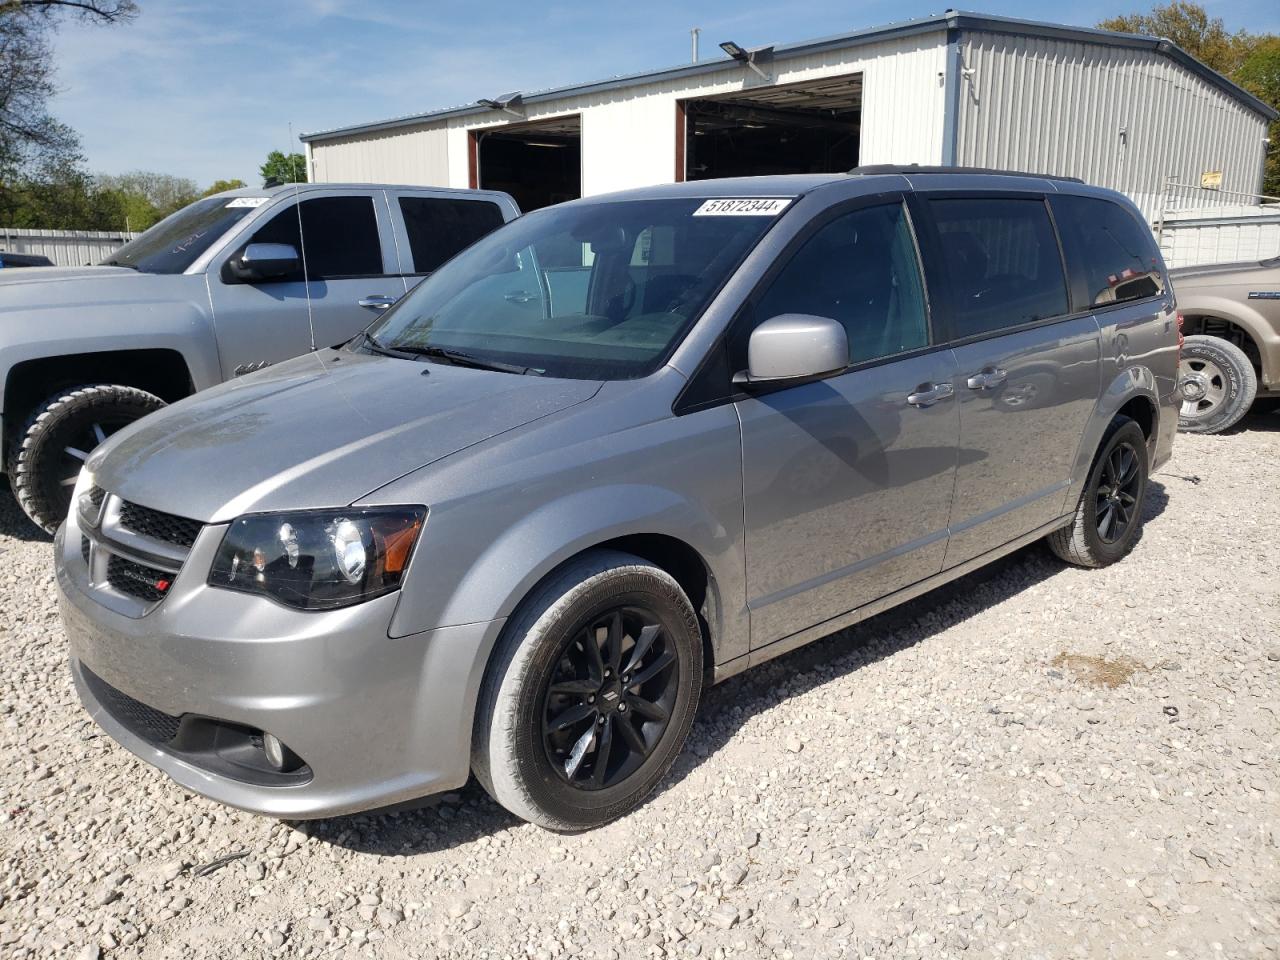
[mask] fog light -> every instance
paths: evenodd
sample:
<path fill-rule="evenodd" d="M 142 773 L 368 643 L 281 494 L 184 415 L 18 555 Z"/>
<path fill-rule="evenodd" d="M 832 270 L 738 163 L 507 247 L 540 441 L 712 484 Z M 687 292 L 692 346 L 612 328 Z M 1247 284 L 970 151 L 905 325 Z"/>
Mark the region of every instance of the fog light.
<path fill-rule="evenodd" d="M 263 737 L 263 749 L 269 763 L 277 770 L 284 770 L 288 753 L 287 749 L 278 738 L 271 734 L 264 732 Z"/>

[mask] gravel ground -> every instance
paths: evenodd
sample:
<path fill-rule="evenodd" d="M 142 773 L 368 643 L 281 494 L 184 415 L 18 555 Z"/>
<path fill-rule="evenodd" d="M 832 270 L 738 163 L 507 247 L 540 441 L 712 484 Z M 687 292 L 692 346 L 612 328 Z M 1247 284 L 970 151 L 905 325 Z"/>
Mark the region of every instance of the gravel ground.
<path fill-rule="evenodd" d="M 640 812 L 585 836 L 557 836 L 513 820 L 474 786 L 414 812 L 292 824 L 244 814 L 190 795 L 101 735 L 79 709 L 67 672 L 64 639 L 56 616 L 48 542 L 29 533 L 7 496 L 0 500 L 0 956 L 27 957 L 835 957 L 1280 957 L 1280 697 L 1280 415 L 1254 416 L 1227 436 L 1179 438 L 1175 458 L 1152 483 L 1145 535 L 1129 560 L 1102 574 L 1064 568 L 1038 547 L 854 629 L 842 632 L 710 691 L 677 769 Z"/>

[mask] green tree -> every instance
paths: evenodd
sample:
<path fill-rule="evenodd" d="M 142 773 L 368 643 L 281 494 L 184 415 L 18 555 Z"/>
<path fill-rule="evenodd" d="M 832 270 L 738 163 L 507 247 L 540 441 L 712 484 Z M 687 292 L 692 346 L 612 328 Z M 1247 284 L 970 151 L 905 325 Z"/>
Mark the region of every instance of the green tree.
<path fill-rule="evenodd" d="M 1273 35 L 1258 39 L 1232 78 L 1260 99 L 1280 110 L 1280 37 Z M 1269 130 L 1269 144 L 1264 176 L 1263 193 L 1272 196 L 1280 196 L 1280 120 L 1272 123 Z"/>
<path fill-rule="evenodd" d="M 223 192 L 243 188 L 247 186 L 245 182 L 239 179 L 233 179 L 227 180 L 219 179 L 209 186 L 201 195 L 201 197 L 208 197 Z"/>
<path fill-rule="evenodd" d="M 1221 17 L 1210 18 L 1204 7 L 1186 0 L 1174 0 L 1166 5 L 1154 7 L 1148 14 L 1138 13 L 1118 16 L 1101 21 L 1098 25 L 1101 29 L 1152 36 L 1170 40 L 1216 71 L 1229 76 L 1240 64 L 1248 50 L 1250 38 L 1244 31 L 1229 34 Z"/>
<path fill-rule="evenodd" d="M 47 105 L 55 91 L 55 70 L 51 37 L 62 19 L 69 17 L 100 23 L 116 23 L 130 19 L 138 12 L 132 0 L 0 0 L 0 219 L 10 220 L 21 202 L 20 196 L 47 196 L 49 190 L 67 186 L 67 169 L 77 167 L 77 177 L 84 178 L 79 142 L 74 132 L 51 115 Z M 19 189 L 22 180 L 30 180 L 34 193 Z"/>
<path fill-rule="evenodd" d="M 268 155 L 260 170 L 264 185 L 272 181 L 279 183 L 307 182 L 306 160 L 304 154 L 294 152 L 286 156 L 282 151 L 273 150 Z"/>

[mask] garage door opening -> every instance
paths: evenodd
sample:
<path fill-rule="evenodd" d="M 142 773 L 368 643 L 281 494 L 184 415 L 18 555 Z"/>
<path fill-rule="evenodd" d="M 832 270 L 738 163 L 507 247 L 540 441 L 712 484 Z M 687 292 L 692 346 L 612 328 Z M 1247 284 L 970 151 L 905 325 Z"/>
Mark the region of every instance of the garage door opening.
<path fill-rule="evenodd" d="M 477 184 L 480 188 L 505 191 L 513 196 L 524 212 L 577 198 L 581 195 L 581 121 L 578 115 L 546 121 L 513 124 L 475 133 Z"/>
<path fill-rule="evenodd" d="M 854 74 L 798 84 L 760 88 L 718 97 L 683 101 L 685 153 L 683 175 L 686 180 L 796 173 L 823 173 L 847 171 L 859 164 L 862 74 Z"/>

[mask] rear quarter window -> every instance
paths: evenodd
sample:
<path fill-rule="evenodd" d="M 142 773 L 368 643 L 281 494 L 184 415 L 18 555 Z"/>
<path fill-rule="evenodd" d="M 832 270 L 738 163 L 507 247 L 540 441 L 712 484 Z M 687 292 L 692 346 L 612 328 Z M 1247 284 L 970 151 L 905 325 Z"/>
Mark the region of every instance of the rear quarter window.
<path fill-rule="evenodd" d="M 1060 195 L 1050 200 L 1062 239 L 1077 308 L 1087 309 L 1151 298 L 1164 293 L 1166 281 L 1158 248 L 1151 230 L 1124 207 L 1110 200 L 1082 196 Z"/>

